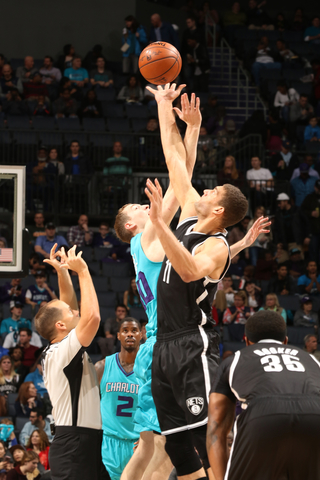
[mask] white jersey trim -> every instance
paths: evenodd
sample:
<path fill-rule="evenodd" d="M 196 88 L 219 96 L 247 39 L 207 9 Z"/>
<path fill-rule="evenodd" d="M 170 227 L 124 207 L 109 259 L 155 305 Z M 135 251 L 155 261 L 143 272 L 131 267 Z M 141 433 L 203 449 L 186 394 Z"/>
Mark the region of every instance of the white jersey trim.
<path fill-rule="evenodd" d="M 235 443 L 237 435 L 237 423 L 238 417 L 237 417 L 234 424 L 234 436 L 232 445 L 229 458 L 228 460 L 226 472 L 224 478 L 224 480 L 228 480 L 229 474 L 230 469 L 231 465 L 232 458 L 235 446 Z"/>
<path fill-rule="evenodd" d="M 201 325 L 198 325 L 199 330 L 203 341 L 204 347 L 204 348 L 201 354 L 201 358 L 203 367 L 204 378 L 205 382 L 206 395 L 207 399 L 207 403 L 209 404 L 209 398 L 211 387 L 209 368 L 208 364 L 208 360 L 206 355 L 209 344 L 209 340 L 207 335 L 205 331 Z"/>
<path fill-rule="evenodd" d="M 177 225 L 176 229 L 177 229 L 184 224 L 189 221 L 194 219 L 197 220 L 198 220 L 198 217 L 196 216 L 191 216 L 193 217 L 189 217 L 183 220 Z"/>
<path fill-rule="evenodd" d="M 263 339 L 257 342 L 258 343 L 273 343 L 284 344 L 281 342 L 276 340 L 270 339 Z"/>
<path fill-rule="evenodd" d="M 238 400 L 242 402 L 246 402 L 246 399 L 241 398 L 238 393 L 233 387 L 232 385 L 234 372 L 236 367 L 240 359 L 241 351 L 239 350 L 235 352 L 235 356 L 230 368 L 229 377 L 229 384 L 232 391 Z"/>
<path fill-rule="evenodd" d="M 314 354 L 309 354 L 312 359 L 316 362 L 319 367 L 320 367 L 320 362 L 312 355 Z"/>
<path fill-rule="evenodd" d="M 187 425 L 164 431 L 161 432 L 162 435 L 168 435 L 180 432 L 194 429 L 204 425 L 207 424 L 208 420 L 208 417 L 206 417 L 203 421 L 195 423 L 191 425 Z"/>

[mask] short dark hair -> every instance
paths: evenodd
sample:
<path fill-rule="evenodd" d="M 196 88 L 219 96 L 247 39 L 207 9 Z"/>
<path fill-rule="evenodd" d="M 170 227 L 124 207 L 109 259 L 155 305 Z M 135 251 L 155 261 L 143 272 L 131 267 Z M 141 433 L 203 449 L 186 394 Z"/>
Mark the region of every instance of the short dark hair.
<path fill-rule="evenodd" d="M 23 328 L 19 328 L 19 334 L 23 331 L 27 333 L 27 335 L 31 337 L 32 336 L 32 332 L 29 328 L 25 327 L 21 327 Z"/>
<path fill-rule="evenodd" d="M 104 226 L 108 227 L 109 229 L 109 223 L 105 221 L 104 221 L 100 223 L 99 227 Z"/>
<path fill-rule="evenodd" d="M 123 304 L 117 304 L 115 308 L 115 312 L 116 311 L 118 307 L 125 308 L 128 313 L 129 311 L 129 310 L 127 306 Z"/>
<path fill-rule="evenodd" d="M 49 55 L 47 55 L 43 58 L 49 58 L 52 63 L 53 63 L 53 58 Z"/>
<path fill-rule="evenodd" d="M 13 353 L 14 350 L 19 349 L 22 355 L 21 357 L 22 361 L 24 358 L 24 352 L 23 348 L 18 345 L 14 345 L 16 346 L 10 347 L 9 352 L 9 356 L 11 357 Z"/>
<path fill-rule="evenodd" d="M 71 148 L 72 143 L 77 143 L 80 148 L 80 143 L 77 139 L 73 139 L 72 141 L 71 139 L 70 146 Z"/>
<path fill-rule="evenodd" d="M 285 263 L 281 263 L 277 265 L 277 271 L 281 269 L 280 268 L 284 267 L 287 268 L 288 271 L 288 267 Z"/>
<path fill-rule="evenodd" d="M 261 340 L 270 339 L 277 340 L 283 342 L 286 337 L 286 324 L 283 318 L 279 313 L 272 311 L 266 310 L 256 312 L 254 315 L 249 317 L 246 323 L 245 328 L 245 334 L 248 340 L 254 343 L 256 343 Z"/>
<path fill-rule="evenodd" d="M 141 331 L 141 326 L 140 321 L 133 317 L 125 317 L 120 323 L 119 328 L 119 332 L 122 326 L 125 322 L 132 323 L 136 323 L 140 331 Z"/>
<path fill-rule="evenodd" d="M 301 93 L 300 96 L 300 98 L 304 97 L 302 98 L 307 98 L 308 100 L 308 95 L 304 93 Z"/>
<path fill-rule="evenodd" d="M 240 189 L 230 184 L 223 184 L 224 194 L 220 202 L 221 206 L 224 207 L 224 212 L 222 221 L 224 227 L 234 225 L 242 220 L 245 216 L 248 209 L 248 202 L 245 196 Z"/>
<path fill-rule="evenodd" d="M 37 413 L 38 416 L 42 416 L 43 420 L 46 416 L 44 411 L 43 410 L 43 409 L 36 407 L 35 407 L 30 410 L 30 411 L 34 413 Z"/>

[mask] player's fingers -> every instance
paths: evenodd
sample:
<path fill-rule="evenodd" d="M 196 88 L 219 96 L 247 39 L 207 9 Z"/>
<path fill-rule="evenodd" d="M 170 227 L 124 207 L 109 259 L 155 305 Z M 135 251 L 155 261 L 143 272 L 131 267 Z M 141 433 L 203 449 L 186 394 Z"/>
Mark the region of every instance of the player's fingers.
<path fill-rule="evenodd" d="M 77 258 L 81 258 L 82 257 L 82 253 L 84 252 L 80 251 L 77 255 Z"/>
<path fill-rule="evenodd" d="M 199 110 L 200 110 L 200 99 L 198 96 L 196 99 L 196 109 Z"/>
<path fill-rule="evenodd" d="M 157 88 L 160 92 L 162 89 L 163 89 L 161 85 L 158 85 Z"/>
<path fill-rule="evenodd" d="M 182 112 L 179 108 L 175 107 L 173 107 L 173 110 L 178 114 L 179 118 L 182 118 Z"/>
<path fill-rule="evenodd" d="M 156 191 L 156 188 L 153 182 L 149 179 L 147 179 L 147 186 L 148 188 L 152 193 Z"/>
<path fill-rule="evenodd" d="M 70 255 L 72 259 L 73 258 L 75 257 L 75 253 L 77 246 L 78 245 L 74 245 L 68 252 L 68 256 L 70 257 Z"/>
<path fill-rule="evenodd" d="M 166 83 L 168 84 L 165 84 L 164 88 L 163 86 L 164 90 L 166 90 L 170 89 L 170 83 Z"/>
<path fill-rule="evenodd" d="M 183 84 L 179 86 L 177 90 L 178 93 L 180 94 L 182 90 L 186 87 L 186 84 Z"/>
<path fill-rule="evenodd" d="M 155 94 L 156 90 L 153 88 L 149 86 L 145 86 L 147 87 L 145 88 L 153 94 Z"/>
<path fill-rule="evenodd" d="M 171 90 L 175 91 L 176 89 L 176 83 L 173 83 L 171 86 Z"/>
<path fill-rule="evenodd" d="M 58 244 L 56 242 L 51 249 L 50 252 L 50 257 L 54 255 L 55 251 L 56 248 Z"/>
<path fill-rule="evenodd" d="M 193 110 L 195 107 L 195 93 L 192 93 L 191 95 L 190 106 Z"/>
<path fill-rule="evenodd" d="M 153 202 L 153 197 L 149 190 L 147 189 L 149 188 L 145 188 L 145 193 L 149 199 L 152 204 Z"/>
<path fill-rule="evenodd" d="M 52 264 L 51 260 L 47 259 L 44 259 L 43 262 L 44 263 Z"/>
<path fill-rule="evenodd" d="M 156 186 L 159 193 L 162 199 L 162 188 L 157 178 L 156 177 L 155 182 Z"/>

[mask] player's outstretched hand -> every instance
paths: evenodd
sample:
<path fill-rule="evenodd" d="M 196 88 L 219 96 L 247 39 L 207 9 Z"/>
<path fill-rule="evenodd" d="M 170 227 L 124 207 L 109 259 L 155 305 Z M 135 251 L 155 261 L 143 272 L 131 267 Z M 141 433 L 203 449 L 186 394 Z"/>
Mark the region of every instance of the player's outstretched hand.
<path fill-rule="evenodd" d="M 146 183 L 147 187 L 145 188 L 145 192 L 148 197 L 150 201 L 150 208 L 149 215 L 150 219 L 154 224 L 162 218 L 162 189 L 157 179 L 156 178 L 154 184 L 149 178 Z"/>
<path fill-rule="evenodd" d="M 71 269 L 72 270 L 79 274 L 84 271 L 88 269 L 86 262 L 82 259 L 82 251 L 80 251 L 76 256 L 75 251 L 77 247 L 75 244 L 69 251 L 62 256 L 61 268 Z"/>
<path fill-rule="evenodd" d="M 197 98 L 193 92 L 191 95 L 191 99 L 189 103 L 188 95 L 185 92 L 181 97 L 181 110 L 176 107 L 173 108 L 181 120 L 183 120 L 186 124 L 190 126 L 199 128 L 201 126 L 202 116 L 200 110 L 200 100 L 198 96 Z"/>
<path fill-rule="evenodd" d="M 270 231 L 267 227 L 271 225 L 271 222 L 268 217 L 263 217 L 263 216 L 258 219 L 255 222 L 247 233 L 245 237 L 244 236 L 245 247 L 243 248 L 247 248 L 251 246 L 261 233 L 269 233 Z"/>
<path fill-rule="evenodd" d="M 155 96 L 155 100 L 156 100 L 158 104 L 163 101 L 166 101 L 172 103 L 180 94 L 183 88 L 187 87 L 186 86 L 185 84 L 180 85 L 176 90 L 176 85 L 174 82 L 170 87 L 169 83 L 164 86 L 159 85 L 156 90 L 148 86 L 146 88 Z"/>
<path fill-rule="evenodd" d="M 61 261 L 59 261 L 57 257 L 61 257 L 61 251 L 57 251 L 56 253 L 56 249 L 58 245 L 56 242 L 51 249 L 50 251 L 50 255 L 49 259 L 44 259 L 43 262 L 46 263 L 47 263 L 52 266 L 55 270 L 59 271 L 61 266 Z"/>

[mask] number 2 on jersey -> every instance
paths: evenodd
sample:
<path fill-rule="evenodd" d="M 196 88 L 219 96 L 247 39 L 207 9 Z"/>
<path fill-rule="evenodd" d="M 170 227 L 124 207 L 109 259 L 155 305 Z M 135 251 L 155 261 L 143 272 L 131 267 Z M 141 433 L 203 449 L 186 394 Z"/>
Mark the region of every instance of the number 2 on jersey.
<path fill-rule="evenodd" d="M 132 417 L 132 412 L 125 412 L 122 410 L 131 409 L 133 406 L 133 399 L 132 397 L 124 396 L 118 396 L 118 401 L 123 401 L 127 402 L 117 406 L 116 415 L 117 416 L 128 417 Z"/>
<path fill-rule="evenodd" d="M 269 372 L 282 372 L 283 368 L 280 357 L 281 357 L 285 367 L 288 371 L 299 372 L 305 372 L 305 369 L 299 358 L 291 355 L 283 354 L 281 356 L 275 355 L 268 355 L 261 358 L 261 364 L 264 365 L 264 371 Z"/>

